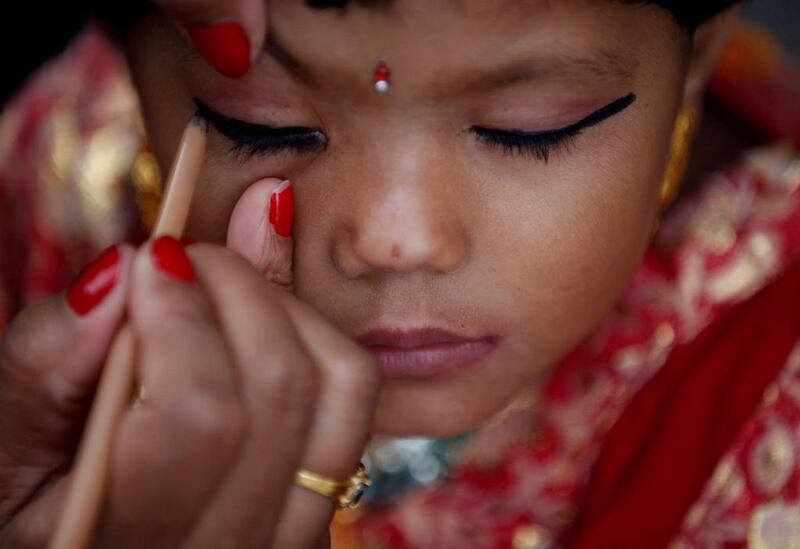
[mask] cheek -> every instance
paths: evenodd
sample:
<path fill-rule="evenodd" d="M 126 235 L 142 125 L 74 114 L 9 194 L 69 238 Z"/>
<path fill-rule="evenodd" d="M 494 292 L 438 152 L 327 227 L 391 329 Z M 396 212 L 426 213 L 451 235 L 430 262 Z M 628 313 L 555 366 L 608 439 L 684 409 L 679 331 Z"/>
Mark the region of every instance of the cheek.
<path fill-rule="evenodd" d="M 224 164 L 215 165 L 212 159 L 207 159 L 204 173 L 198 184 L 191 208 L 191 215 L 187 225 L 187 233 L 204 242 L 209 242 L 225 244 L 228 224 L 237 201 L 251 183 L 257 179 L 242 178 L 239 174 L 234 177 L 224 168 Z"/>
<path fill-rule="evenodd" d="M 665 141 L 651 140 L 646 147 L 624 148 L 605 159 L 574 162 L 575 166 L 558 170 L 545 169 L 541 178 L 526 191 L 527 199 L 498 199 L 493 218 L 498 221 L 490 226 L 484 246 L 492 250 L 493 262 L 504 267 L 493 270 L 502 280 L 495 282 L 511 289 L 504 297 L 506 311 L 516 311 L 515 323 L 519 344 L 547 363 L 557 361 L 592 331 L 619 297 L 637 266 L 653 231 L 663 170 Z M 669 135 L 665 125 L 660 134 Z"/>
<path fill-rule="evenodd" d="M 223 146 L 220 137 L 212 135 L 202 176 L 199 181 L 192 205 L 191 214 L 187 227 L 187 232 L 196 238 L 206 242 L 225 243 L 227 230 L 231 215 L 238 200 L 251 185 L 266 177 L 273 177 L 290 180 L 294 185 L 296 196 L 301 199 L 303 195 L 299 185 L 302 181 L 302 177 L 298 181 L 298 174 L 302 172 L 295 167 L 302 162 L 297 159 L 286 159 L 276 158 L 244 163 L 236 160 L 233 154 L 229 152 L 230 146 L 226 142 Z M 295 207 L 295 226 L 299 225 L 297 219 L 304 205 L 302 200 L 297 200 Z M 269 206 L 265 202 L 264 209 Z"/>

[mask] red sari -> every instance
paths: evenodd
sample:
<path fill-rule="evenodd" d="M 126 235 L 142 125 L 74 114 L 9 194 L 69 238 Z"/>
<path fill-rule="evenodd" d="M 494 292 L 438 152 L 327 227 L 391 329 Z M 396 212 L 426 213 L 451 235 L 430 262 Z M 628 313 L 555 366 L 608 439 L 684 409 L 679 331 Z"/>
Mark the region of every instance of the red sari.
<path fill-rule="evenodd" d="M 667 546 L 719 461 L 735 441 L 761 402 L 765 391 L 789 361 L 789 357 L 800 341 L 800 260 L 796 260 L 779 278 L 758 294 L 717 319 L 692 341 L 673 350 L 667 363 L 636 395 L 607 435 L 584 496 L 570 546 L 575 549 L 597 547 L 631 548 Z"/>

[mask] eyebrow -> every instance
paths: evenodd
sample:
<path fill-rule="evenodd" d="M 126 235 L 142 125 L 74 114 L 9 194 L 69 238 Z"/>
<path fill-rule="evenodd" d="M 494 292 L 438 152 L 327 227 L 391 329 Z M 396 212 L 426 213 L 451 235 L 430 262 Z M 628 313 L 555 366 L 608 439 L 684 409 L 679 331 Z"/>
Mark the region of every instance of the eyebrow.
<path fill-rule="evenodd" d="M 276 39 L 276 33 L 273 28 L 269 30 L 264 47 L 264 52 L 272 57 L 302 81 L 311 84 L 316 82 L 313 71 L 306 65 L 284 47 L 279 39 Z"/>
<path fill-rule="evenodd" d="M 564 54 L 535 56 L 517 60 L 499 67 L 469 68 L 437 79 L 437 92 L 452 95 L 456 93 L 474 93 L 490 91 L 526 82 L 539 80 L 576 81 L 584 81 L 588 78 L 596 82 L 605 82 L 630 79 L 636 67 L 636 63 L 631 59 L 610 51 L 600 51 L 587 56 L 568 55 Z M 264 51 L 304 82 L 311 84 L 318 82 L 312 69 L 283 47 L 275 32 L 271 31 L 268 36 Z"/>
<path fill-rule="evenodd" d="M 505 66 L 474 70 L 466 77 L 455 78 L 454 81 L 459 82 L 457 89 L 462 92 L 475 92 L 488 91 L 530 81 L 540 80 L 575 81 L 584 81 L 588 78 L 598 82 L 630 79 L 635 69 L 635 62 L 612 52 L 600 52 L 589 56 L 579 56 L 563 55 L 530 57 L 511 62 Z"/>

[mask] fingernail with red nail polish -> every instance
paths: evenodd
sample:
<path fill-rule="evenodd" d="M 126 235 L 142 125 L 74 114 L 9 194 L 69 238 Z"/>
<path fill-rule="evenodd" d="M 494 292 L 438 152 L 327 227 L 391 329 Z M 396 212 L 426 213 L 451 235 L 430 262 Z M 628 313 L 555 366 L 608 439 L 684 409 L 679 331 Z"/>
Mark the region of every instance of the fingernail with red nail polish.
<path fill-rule="evenodd" d="M 213 24 L 192 26 L 187 28 L 188 33 L 198 51 L 207 61 L 211 65 L 224 75 L 234 78 L 239 78 L 243 76 L 250 70 L 251 62 L 250 42 L 241 24 L 232 21 Z"/>
<path fill-rule="evenodd" d="M 287 237 L 291 236 L 293 223 L 294 201 L 292 186 L 289 181 L 284 181 L 273 192 L 271 196 L 269 208 L 269 221 L 278 235 L 283 237 Z"/>
<path fill-rule="evenodd" d="M 101 302 L 113 289 L 119 277 L 119 266 L 120 254 L 117 246 L 112 246 L 103 251 L 99 256 L 82 270 L 68 290 L 66 294 L 67 303 L 75 313 L 81 316 L 85 316 Z"/>
<path fill-rule="evenodd" d="M 152 259 L 157 269 L 168 277 L 184 282 L 191 283 L 195 281 L 195 274 L 192 265 L 181 244 L 174 238 L 170 236 L 161 236 L 152 243 L 151 250 Z"/>

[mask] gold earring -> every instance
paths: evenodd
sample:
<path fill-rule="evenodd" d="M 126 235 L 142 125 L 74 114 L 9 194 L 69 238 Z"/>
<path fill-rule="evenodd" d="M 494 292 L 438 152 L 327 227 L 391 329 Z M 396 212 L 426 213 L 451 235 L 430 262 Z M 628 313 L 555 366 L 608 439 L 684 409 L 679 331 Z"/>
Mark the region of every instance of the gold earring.
<path fill-rule="evenodd" d="M 669 207 L 678 195 L 687 167 L 690 154 L 690 147 L 696 126 L 697 118 L 697 109 L 693 104 L 685 102 L 676 118 L 671 141 L 670 150 L 660 195 L 660 207 L 662 211 Z"/>
<path fill-rule="evenodd" d="M 149 234 L 155 224 L 158 209 L 162 195 L 162 178 L 161 171 L 155 156 L 151 150 L 147 139 L 144 134 L 142 146 L 135 159 L 131 169 L 131 177 L 135 194 L 135 201 L 143 229 Z"/>

